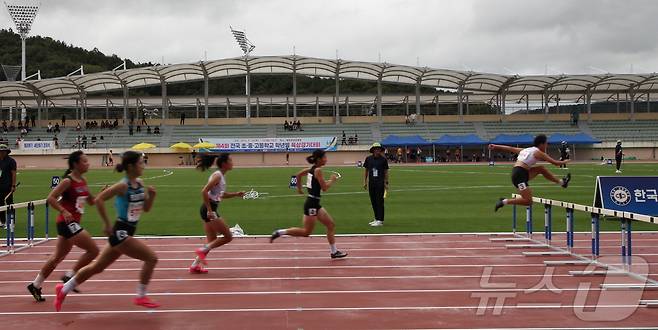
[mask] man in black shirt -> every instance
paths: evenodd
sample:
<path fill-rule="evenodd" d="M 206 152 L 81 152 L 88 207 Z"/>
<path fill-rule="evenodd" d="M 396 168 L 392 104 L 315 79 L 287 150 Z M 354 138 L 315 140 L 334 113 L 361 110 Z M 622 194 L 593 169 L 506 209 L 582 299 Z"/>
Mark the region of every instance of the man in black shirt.
<path fill-rule="evenodd" d="M 560 161 L 564 161 L 565 160 L 570 159 L 570 154 L 569 156 L 570 151 L 569 149 L 566 141 L 562 141 L 560 148 L 559 146 L 560 156 Z M 562 168 L 567 169 L 567 165 L 565 164 L 559 166 Z"/>
<path fill-rule="evenodd" d="M 616 173 L 622 173 L 620 168 L 621 168 L 622 161 L 623 155 L 622 142 L 621 140 L 617 140 L 617 144 L 615 148 L 616 171 Z"/>
<path fill-rule="evenodd" d="M 17 166 L 15 160 L 9 156 L 11 151 L 7 145 L 0 144 L 0 206 L 11 204 L 13 204 L 13 193 L 16 187 L 16 172 Z M 2 211 L 0 214 L 0 225 L 6 228 L 6 211 Z"/>
<path fill-rule="evenodd" d="M 383 226 L 384 220 L 384 197 L 385 193 L 388 188 L 389 173 L 388 172 L 389 168 L 387 160 L 382 154 L 383 149 L 380 143 L 374 143 L 370 149 L 372 155 L 367 157 L 363 166 L 365 168 L 364 181 L 364 189 L 368 189 L 372 206 L 374 213 L 375 219 L 371 222 L 369 224 L 374 227 Z"/>

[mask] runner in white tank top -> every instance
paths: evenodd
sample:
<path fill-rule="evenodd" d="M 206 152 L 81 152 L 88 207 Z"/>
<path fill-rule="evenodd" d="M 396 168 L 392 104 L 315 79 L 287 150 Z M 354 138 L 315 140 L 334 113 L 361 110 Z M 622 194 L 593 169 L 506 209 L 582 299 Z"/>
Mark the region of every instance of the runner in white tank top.
<path fill-rule="evenodd" d="M 513 153 L 518 155 L 517 159 L 512 171 L 512 182 L 516 188 L 521 197 L 513 199 L 508 199 L 500 198 L 496 204 L 495 211 L 508 204 L 521 205 L 530 205 L 532 202 L 532 191 L 529 186 L 529 181 L 540 174 L 548 180 L 561 186 L 567 188 L 571 178 L 571 173 L 567 174 L 564 178 L 560 179 L 556 177 L 543 166 L 534 166 L 540 161 L 548 162 L 556 166 L 560 166 L 566 164 L 570 160 L 558 161 L 546 154 L 548 143 L 547 136 L 542 134 L 535 137 L 533 147 L 523 148 L 524 149 L 501 145 L 490 144 L 488 149 Z"/>
<path fill-rule="evenodd" d="M 213 249 L 228 243 L 232 240 L 232 235 L 228 226 L 224 218 L 219 214 L 218 209 L 219 203 L 225 199 L 244 196 L 244 192 L 226 192 L 226 180 L 225 176 L 227 172 L 233 169 L 233 161 L 228 153 L 223 153 L 218 156 L 213 155 L 209 156 L 201 156 L 197 168 L 201 170 L 206 170 L 215 164 L 219 169 L 210 176 L 207 183 L 202 190 L 203 203 L 200 209 L 200 216 L 204 223 L 204 229 L 206 236 L 206 244 L 202 247 L 195 250 L 197 256 L 190 267 L 189 272 L 195 274 L 202 274 L 208 271 L 202 267 L 206 264 L 206 255 Z M 218 238 L 218 234 L 223 235 Z"/>

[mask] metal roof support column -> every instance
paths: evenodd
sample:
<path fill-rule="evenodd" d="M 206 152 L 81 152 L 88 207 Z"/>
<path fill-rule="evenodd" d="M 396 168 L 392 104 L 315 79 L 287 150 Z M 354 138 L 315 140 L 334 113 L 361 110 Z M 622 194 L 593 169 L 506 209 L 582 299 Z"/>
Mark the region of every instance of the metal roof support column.
<path fill-rule="evenodd" d="M 44 99 L 45 103 L 45 120 L 49 120 L 49 108 L 48 99 L 46 98 Z"/>
<path fill-rule="evenodd" d="M 436 102 L 435 107 L 436 107 L 435 111 L 437 116 L 440 114 L 439 101 L 439 94 L 437 93 L 435 98 L 436 100 Z"/>
<path fill-rule="evenodd" d="M 245 115 L 247 120 L 247 125 L 251 125 L 251 100 L 250 79 L 250 71 L 248 66 L 247 65 L 246 84 L 246 94 L 247 98 Z"/>
<path fill-rule="evenodd" d="M 79 107 L 80 109 L 79 99 L 75 99 L 76 103 L 76 108 L 75 119 L 78 120 L 80 119 L 80 115 L 79 114 L 80 111 Z"/>
<path fill-rule="evenodd" d="M 349 96 L 346 96 L 345 102 L 346 108 L 346 115 L 348 118 L 350 114 L 349 113 Z"/>
<path fill-rule="evenodd" d="M 586 91 L 586 96 L 585 98 L 587 111 L 588 117 L 588 123 L 591 123 L 592 121 L 592 116 L 591 97 L 591 91 L 589 86 Z"/>
<path fill-rule="evenodd" d="M 504 92 L 500 97 L 501 109 L 502 115 L 506 115 L 506 95 Z"/>
<path fill-rule="evenodd" d="M 650 93 L 647 93 L 647 113 L 651 112 L 650 111 Z"/>
<path fill-rule="evenodd" d="M 416 82 L 415 94 L 416 100 L 415 98 L 416 106 L 416 114 L 419 115 L 421 114 L 421 105 L 420 98 L 421 82 L 421 78 L 419 77 Z"/>
<path fill-rule="evenodd" d="M 257 118 L 260 117 L 259 110 L 260 103 L 259 101 L 259 97 L 256 97 L 256 116 Z"/>
<path fill-rule="evenodd" d="M 463 123 L 464 120 L 463 115 L 463 99 L 462 101 L 463 93 L 463 86 L 459 86 L 457 95 L 458 107 L 459 122 L 462 123 Z"/>
<path fill-rule="evenodd" d="M 335 124 L 339 124 L 340 122 L 340 105 L 339 101 L 340 93 L 339 74 L 340 70 L 340 65 L 341 61 L 337 60 L 336 64 L 335 79 L 335 98 L 334 102 L 335 112 Z"/>
<path fill-rule="evenodd" d="M 40 121 L 42 120 L 42 110 L 41 105 L 42 101 L 40 97 L 38 96 L 36 97 L 37 107 L 37 120 Z M 40 124 L 39 126 L 41 127 L 42 125 Z"/>
<path fill-rule="evenodd" d="M 376 108 L 378 118 L 381 122 L 382 118 L 382 75 L 380 74 L 377 81 L 377 100 L 376 104 L 377 110 Z"/>
<path fill-rule="evenodd" d="M 162 115 L 163 119 L 168 119 L 169 117 L 169 104 L 167 100 L 167 86 L 166 82 L 163 77 L 162 79 L 161 77 L 161 86 L 162 106 Z"/>
<path fill-rule="evenodd" d="M 199 112 L 200 100 L 197 98 L 196 97 L 195 103 L 196 119 L 199 119 Z"/>
<path fill-rule="evenodd" d="M 109 101 L 106 97 L 105 113 L 105 119 L 108 120 L 109 120 Z"/>
<path fill-rule="evenodd" d="M 405 106 L 405 115 L 408 116 L 409 114 L 409 96 L 405 96 L 404 102 Z"/>
<path fill-rule="evenodd" d="M 204 125 L 206 126 L 208 125 L 209 111 L 209 79 L 207 74 L 205 74 L 204 77 Z"/>
<path fill-rule="evenodd" d="M 226 97 L 226 118 L 229 118 L 230 114 L 229 116 L 230 106 L 230 101 L 228 97 Z"/>
<path fill-rule="evenodd" d="M 527 94 L 525 95 L 526 101 L 526 113 L 529 114 L 529 95 Z"/>
<path fill-rule="evenodd" d="M 296 64 L 296 60 L 293 60 L 293 74 L 292 78 L 293 88 L 293 117 L 297 118 L 297 91 Z"/>
<path fill-rule="evenodd" d="M 289 97 L 286 97 L 286 118 L 290 118 L 289 111 Z"/>
<path fill-rule="evenodd" d="M 616 104 L 616 111 L 618 115 L 620 112 L 620 98 L 619 93 L 617 93 Z"/>
<path fill-rule="evenodd" d="M 545 91 L 543 97 L 543 102 L 545 118 L 545 121 L 548 121 L 549 111 L 549 95 L 547 91 Z"/>
<path fill-rule="evenodd" d="M 466 94 L 466 115 L 470 115 L 469 102 L 469 94 Z"/>
<path fill-rule="evenodd" d="M 316 96 L 316 117 L 319 118 L 319 96 Z"/>
<path fill-rule="evenodd" d="M 633 93 L 627 93 L 627 94 L 630 98 L 630 119 L 631 121 L 635 121 L 635 94 Z"/>

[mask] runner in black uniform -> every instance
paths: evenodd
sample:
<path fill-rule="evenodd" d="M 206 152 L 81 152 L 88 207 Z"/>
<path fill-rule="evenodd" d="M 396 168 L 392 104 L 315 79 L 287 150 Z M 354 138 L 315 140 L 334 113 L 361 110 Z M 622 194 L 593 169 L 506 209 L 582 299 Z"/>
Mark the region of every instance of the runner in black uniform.
<path fill-rule="evenodd" d="M 570 159 L 570 151 L 569 149 L 566 141 L 562 141 L 560 148 L 559 146 L 560 156 L 560 161 L 565 161 Z M 567 164 L 561 164 L 559 168 L 563 169 L 567 169 Z"/>
<path fill-rule="evenodd" d="M 314 165 L 309 169 L 305 169 L 299 172 L 296 177 L 297 181 L 297 192 L 302 195 L 301 177 L 307 176 L 306 187 L 308 192 L 308 196 L 304 204 L 304 215 L 303 220 L 304 224 L 304 228 L 295 227 L 286 229 L 282 229 L 274 231 L 270 238 L 270 242 L 284 235 L 308 237 L 313 231 L 316 219 L 327 227 L 327 238 L 330 245 L 331 258 L 344 258 L 348 254 L 337 250 L 335 243 L 335 225 L 333 219 L 325 209 L 320 205 L 321 192 L 326 191 L 336 182 L 337 177 L 334 173 L 328 181 L 324 181 L 321 167 L 327 163 L 327 159 L 325 151 L 319 149 L 314 151 L 312 155 L 307 157 L 307 161 Z"/>

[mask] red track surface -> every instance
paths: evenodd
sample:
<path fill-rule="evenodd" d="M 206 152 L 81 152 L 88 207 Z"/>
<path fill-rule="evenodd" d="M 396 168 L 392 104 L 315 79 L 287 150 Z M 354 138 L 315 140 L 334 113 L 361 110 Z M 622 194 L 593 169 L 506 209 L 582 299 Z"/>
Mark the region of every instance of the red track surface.
<path fill-rule="evenodd" d="M 80 287 L 82 293 L 69 295 L 61 313 L 55 313 L 52 304 L 55 283 L 65 270 L 69 270 L 80 251 L 75 249 L 44 285 L 45 303 L 35 303 L 25 288 L 54 248 L 54 240 L 0 259 L 0 319 L 4 329 L 184 329 L 248 328 L 253 329 L 469 328 L 530 328 L 647 327 L 658 326 L 658 310 L 615 299 L 599 299 L 599 295 L 612 293 L 598 289 L 604 277 L 570 277 L 568 270 L 583 270 L 583 266 L 544 267 L 543 260 L 564 260 L 566 257 L 524 257 L 519 249 L 507 249 L 504 242 L 491 242 L 488 235 L 451 234 L 428 236 L 392 236 L 338 237 L 338 247 L 350 254 L 345 260 L 331 260 L 325 238 L 282 238 L 272 245 L 264 238 L 238 238 L 227 246 L 212 251 L 208 257 L 210 274 L 193 275 L 186 273 L 195 249 L 203 241 L 197 238 L 144 239 L 157 251 L 160 261 L 149 289 L 151 298 L 163 304 L 158 310 L 146 310 L 131 304 L 141 263 L 125 257 Z M 634 254 L 648 260 L 651 274 L 658 274 L 658 234 L 635 234 L 634 239 Z M 618 235 L 602 234 L 601 252 L 605 255 L 619 254 Z M 598 303 L 599 318 L 589 322 L 579 319 L 576 312 L 584 304 L 593 308 Z M 496 313 L 493 298 L 478 311 L 482 295 L 499 295 L 506 297 L 503 308 Z M 578 252 L 587 253 L 588 236 L 576 235 Z M 627 312 L 631 316 L 615 322 L 601 321 L 602 317 Z M 544 278 L 549 279 L 555 288 L 541 286 L 537 292 L 527 292 Z M 637 296 L 643 299 L 658 299 L 658 291 L 647 291 Z M 628 277 L 607 278 L 606 283 L 628 283 Z M 578 285 L 590 282 L 591 291 L 578 293 Z M 481 280 L 482 273 L 491 270 L 489 279 Z M 574 301 L 577 295 L 588 298 L 583 302 Z M 611 294 L 628 295 L 627 290 Z"/>

